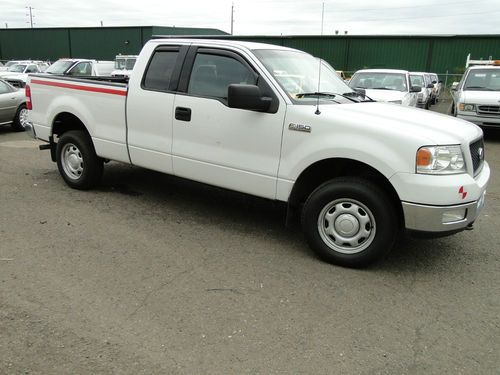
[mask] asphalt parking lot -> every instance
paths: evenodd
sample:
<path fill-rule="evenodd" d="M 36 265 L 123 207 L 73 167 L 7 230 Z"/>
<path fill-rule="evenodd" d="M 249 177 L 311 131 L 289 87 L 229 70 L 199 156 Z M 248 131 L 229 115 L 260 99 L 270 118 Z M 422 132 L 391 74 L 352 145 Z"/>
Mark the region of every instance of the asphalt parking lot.
<path fill-rule="evenodd" d="M 101 189 L 85 192 L 68 189 L 46 151 L 39 151 L 25 133 L 13 133 L 7 126 L 0 129 L 0 374 L 441 374 L 499 374 L 500 364 L 500 132 L 486 132 L 486 156 L 492 170 L 486 205 L 474 230 L 435 240 L 404 239 L 385 261 L 365 270 L 345 269 L 320 262 L 308 249 L 299 231 L 284 228 L 284 209 L 266 201 L 205 186 L 118 163 L 108 164 Z M 446 111 L 448 103 L 441 102 L 433 110 Z"/>

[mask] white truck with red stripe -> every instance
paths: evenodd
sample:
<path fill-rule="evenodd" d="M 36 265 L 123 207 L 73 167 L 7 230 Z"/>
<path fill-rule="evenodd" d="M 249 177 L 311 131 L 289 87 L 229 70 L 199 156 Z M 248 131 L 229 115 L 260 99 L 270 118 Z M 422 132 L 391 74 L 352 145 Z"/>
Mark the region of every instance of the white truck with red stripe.
<path fill-rule="evenodd" d="M 140 55 L 128 84 L 101 78 L 86 79 L 41 75 L 31 75 L 27 89 L 30 129 L 35 137 L 49 143 L 43 147 L 49 149 L 65 182 L 75 189 L 90 189 L 100 182 L 105 160 L 114 160 L 285 203 L 288 208 L 287 223 L 299 216 L 307 242 L 320 257 L 332 263 L 354 267 L 366 265 L 382 257 L 392 248 L 399 233 L 404 230 L 437 236 L 454 233 L 472 226 L 482 210 L 490 169 L 484 158 L 483 132 L 476 125 L 451 117 L 416 109 L 375 102 L 347 86 L 327 63 L 300 51 L 277 46 L 245 42 L 201 39 L 156 39 L 147 43 Z"/>

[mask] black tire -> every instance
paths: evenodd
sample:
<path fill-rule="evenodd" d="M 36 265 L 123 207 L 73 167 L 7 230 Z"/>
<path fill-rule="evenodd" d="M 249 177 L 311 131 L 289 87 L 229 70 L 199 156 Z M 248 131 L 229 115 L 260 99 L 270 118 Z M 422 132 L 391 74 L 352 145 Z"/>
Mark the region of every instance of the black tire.
<path fill-rule="evenodd" d="M 97 156 L 90 136 L 85 131 L 73 130 L 63 134 L 58 141 L 56 151 L 57 166 L 62 177 L 69 186 L 76 189 L 85 190 L 91 189 L 99 184 L 101 180 L 103 171 L 103 160 Z"/>
<path fill-rule="evenodd" d="M 424 108 L 427 110 L 431 109 L 430 108 L 430 100 L 428 99 L 425 104 Z"/>
<path fill-rule="evenodd" d="M 451 115 L 456 117 L 456 108 L 454 103 L 452 102 L 450 109 L 450 113 Z"/>
<path fill-rule="evenodd" d="M 326 182 L 313 191 L 304 205 L 302 213 L 302 228 L 309 246 L 322 259 L 328 262 L 347 267 L 363 267 L 383 258 L 392 249 L 400 230 L 395 207 L 386 193 L 376 185 L 364 179 L 355 177 L 339 177 Z M 354 242 L 358 245 L 342 243 L 343 239 L 337 236 L 338 233 L 346 234 L 346 240 Z M 356 231 L 349 237 L 347 230 Z M 331 223 L 327 220 L 326 215 L 330 216 Z M 328 231 L 336 232 L 327 234 Z"/>
<path fill-rule="evenodd" d="M 21 118 L 21 113 L 22 115 L 23 111 L 26 111 L 26 106 L 25 104 L 21 104 L 17 110 L 13 123 L 12 122 L 11 127 L 14 131 L 19 132 L 25 131 L 25 129 L 22 123 Z"/>

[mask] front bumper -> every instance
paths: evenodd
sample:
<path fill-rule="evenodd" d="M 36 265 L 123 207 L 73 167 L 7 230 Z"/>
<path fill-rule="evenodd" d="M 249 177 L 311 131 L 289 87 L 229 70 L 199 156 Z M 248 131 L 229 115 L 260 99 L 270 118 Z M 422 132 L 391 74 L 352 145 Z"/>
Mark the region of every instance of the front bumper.
<path fill-rule="evenodd" d="M 31 137 L 35 139 L 36 139 L 36 133 L 33 124 L 30 122 L 29 122 L 25 124 L 24 129 L 25 127 L 25 132 Z"/>
<path fill-rule="evenodd" d="M 485 190 L 478 200 L 464 204 L 447 206 L 433 206 L 403 202 L 402 203 L 406 227 L 409 230 L 423 232 L 450 232 L 459 231 L 465 229 L 476 220 L 484 206 L 485 200 Z"/>
<path fill-rule="evenodd" d="M 500 116 L 491 115 L 493 116 L 481 115 L 470 112 L 463 112 L 457 111 L 457 118 L 463 119 L 473 123 L 481 127 L 500 128 Z"/>
<path fill-rule="evenodd" d="M 485 161 L 481 170 L 477 176 L 473 177 L 467 174 L 440 176 L 400 173 L 393 176 L 390 180 L 401 199 L 406 229 L 411 231 L 442 234 L 464 230 L 477 219 L 484 205 L 486 191 L 490 176 L 489 164 Z"/>

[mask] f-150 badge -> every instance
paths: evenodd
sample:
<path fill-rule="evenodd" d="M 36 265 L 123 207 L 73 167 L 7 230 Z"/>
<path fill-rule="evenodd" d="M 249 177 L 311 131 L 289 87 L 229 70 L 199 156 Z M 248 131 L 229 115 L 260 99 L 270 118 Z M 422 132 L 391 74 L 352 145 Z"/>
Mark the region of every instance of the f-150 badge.
<path fill-rule="evenodd" d="M 297 131 L 306 132 L 310 133 L 312 129 L 311 126 L 299 124 L 290 123 L 289 126 L 289 130 Z"/>

